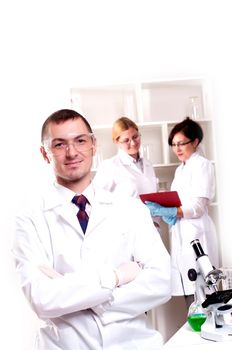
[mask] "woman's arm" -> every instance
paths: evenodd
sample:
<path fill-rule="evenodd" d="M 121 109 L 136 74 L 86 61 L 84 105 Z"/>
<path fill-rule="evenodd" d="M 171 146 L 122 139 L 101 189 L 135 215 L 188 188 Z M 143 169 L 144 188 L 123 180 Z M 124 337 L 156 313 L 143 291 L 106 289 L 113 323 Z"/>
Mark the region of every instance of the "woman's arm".
<path fill-rule="evenodd" d="M 195 198 L 192 203 L 191 206 L 183 206 L 177 209 L 177 217 L 181 218 L 183 217 L 186 219 L 192 219 L 201 217 L 207 210 L 208 205 L 209 203 L 209 199 L 200 197 L 196 198 Z"/>

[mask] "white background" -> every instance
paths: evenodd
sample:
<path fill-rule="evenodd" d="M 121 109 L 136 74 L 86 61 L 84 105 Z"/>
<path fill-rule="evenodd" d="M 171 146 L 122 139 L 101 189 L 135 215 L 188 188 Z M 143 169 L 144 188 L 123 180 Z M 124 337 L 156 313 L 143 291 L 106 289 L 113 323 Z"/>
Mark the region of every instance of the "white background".
<path fill-rule="evenodd" d="M 33 315 L 19 291 L 10 252 L 13 237 L 12 220 L 28 190 L 38 186 L 41 178 L 47 170 L 39 154 L 40 130 L 42 123 L 49 114 L 60 108 L 70 107 L 69 89 L 76 86 L 120 83 L 141 80 L 203 76 L 209 79 L 212 99 L 212 116 L 216 126 L 215 130 L 218 171 L 217 175 L 219 195 L 223 259 L 224 265 L 232 265 L 231 250 L 230 208 L 231 188 L 231 140 L 232 100 L 231 96 L 232 60 L 230 49 L 232 27 L 230 6 L 230 0 L 104 0 L 83 1 L 57 0 L 34 0 L 22 1 L 3 0 L 0 5 L 0 71 L 1 181 L 0 185 L 1 203 L 0 260 L 1 285 L 0 290 L 0 328 L 1 332 L 0 348 L 6 350 L 31 350 L 35 321 Z"/>

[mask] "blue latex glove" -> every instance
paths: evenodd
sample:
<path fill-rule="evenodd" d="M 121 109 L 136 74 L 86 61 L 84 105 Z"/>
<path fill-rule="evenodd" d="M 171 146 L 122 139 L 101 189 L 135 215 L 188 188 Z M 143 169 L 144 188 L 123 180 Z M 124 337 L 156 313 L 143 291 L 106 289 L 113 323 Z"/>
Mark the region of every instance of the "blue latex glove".
<path fill-rule="evenodd" d="M 170 217 L 176 217 L 177 213 L 177 208 L 175 207 L 164 207 L 162 206 L 157 203 L 153 202 L 145 201 L 146 206 L 149 208 L 152 217 L 153 216 Z M 166 222 L 165 219 L 164 221 Z"/>
<path fill-rule="evenodd" d="M 168 224 L 169 225 L 173 225 L 175 224 L 177 220 L 177 216 L 164 216 L 163 215 L 162 220 Z"/>

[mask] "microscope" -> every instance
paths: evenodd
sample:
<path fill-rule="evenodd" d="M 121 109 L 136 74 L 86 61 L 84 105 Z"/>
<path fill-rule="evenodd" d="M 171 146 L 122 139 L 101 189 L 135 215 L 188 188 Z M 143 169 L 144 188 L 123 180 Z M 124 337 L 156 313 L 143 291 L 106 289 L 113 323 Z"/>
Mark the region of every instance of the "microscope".
<path fill-rule="evenodd" d="M 221 270 L 217 269 L 212 266 L 208 257 L 204 252 L 199 240 L 195 239 L 190 243 L 195 253 L 198 270 L 192 269 L 188 270 L 188 276 L 191 281 L 196 281 L 196 297 L 200 303 L 206 315 L 206 320 L 201 326 L 201 337 L 208 340 L 217 341 L 232 341 L 232 324 L 226 323 L 225 320 L 225 314 L 232 313 L 232 305 L 227 304 L 232 297 L 232 289 L 224 290 L 219 290 L 219 282 L 226 278 L 226 277 Z"/>

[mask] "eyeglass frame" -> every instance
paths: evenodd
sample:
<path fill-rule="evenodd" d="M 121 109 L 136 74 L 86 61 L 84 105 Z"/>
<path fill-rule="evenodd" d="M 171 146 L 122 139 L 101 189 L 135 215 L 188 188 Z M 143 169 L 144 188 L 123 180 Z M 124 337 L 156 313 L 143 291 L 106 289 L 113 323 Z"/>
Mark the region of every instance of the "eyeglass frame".
<path fill-rule="evenodd" d="M 43 143 L 43 147 L 48 151 L 55 156 L 65 155 L 64 154 L 69 150 L 71 145 L 74 147 L 75 151 L 80 152 L 86 152 L 92 149 L 94 145 L 94 141 L 96 140 L 94 133 L 87 133 L 85 134 L 81 134 L 75 135 L 72 142 L 67 142 L 68 140 L 61 138 L 55 138 L 55 139 L 51 141 L 51 145 L 48 145 L 48 140 L 45 140 Z M 85 145 L 79 144 L 81 145 L 75 144 L 75 140 L 80 140 L 80 138 L 86 136 L 88 136 L 92 142 L 91 147 L 89 144 L 88 148 L 84 149 L 80 149 L 79 147 L 83 147 Z M 65 145 L 60 148 L 56 148 L 59 144 L 63 144 L 62 143 Z M 58 143 L 55 145 L 53 145 L 54 141 Z M 55 149 L 55 153 L 54 151 Z"/>
<path fill-rule="evenodd" d="M 117 142 L 123 145 L 129 146 L 132 141 L 135 143 L 138 143 L 141 138 L 141 134 L 139 132 L 138 134 L 133 136 L 130 138 L 125 138 L 125 139 L 121 141 L 119 140 L 120 138 L 120 136 L 118 137 Z"/>
<path fill-rule="evenodd" d="M 188 140 L 190 141 L 183 142 L 179 142 L 175 143 L 177 144 L 173 143 L 170 145 L 172 148 L 176 147 L 180 147 L 180 148 L 184 146 L 193 142 L 193 140 Z"/>

